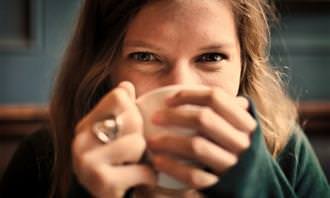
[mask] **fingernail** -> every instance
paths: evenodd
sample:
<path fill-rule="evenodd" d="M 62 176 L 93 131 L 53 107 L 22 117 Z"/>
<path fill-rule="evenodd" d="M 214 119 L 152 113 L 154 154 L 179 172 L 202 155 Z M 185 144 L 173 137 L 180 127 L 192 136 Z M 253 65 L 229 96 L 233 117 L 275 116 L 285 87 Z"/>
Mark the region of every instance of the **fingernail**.
<path fill-rule="evenodd" d="M 170 104 L 171 103 L 174 96 L 169 96 L 171 97 L 167 97 L 165 100 L 165 103 L 168 104 Z"/>
<path fill-rule="evenodd" d="M 164 121 L 164 117 L 161 112 L 156 112 L 153 116 L 152 121 L 156 124 L 162 124 Z"/>
<path fill-rule="evenodd" d="M 146 137 L 146 139 L 147 143 L 152 145 L 153 143 L 157 142 L 158 137 L 155 135 L 150 135 Z"/>
<path fill-rule="evenodd" d="M 163 163 L 162 162 L 162 157 L 157 155 L 153 155 L 151 158 L 152 163 L 156 165 L 159 164 Z"/>
<path fill-rule="evenodd" d="M 219 178 L 216 176 L 212 174 L 207 174 L 200 172 L 196 172 L 194 177 L 195 181 L 198 185 L 198 186 L 205 187 L 213 185 L 218 182 Z"/>

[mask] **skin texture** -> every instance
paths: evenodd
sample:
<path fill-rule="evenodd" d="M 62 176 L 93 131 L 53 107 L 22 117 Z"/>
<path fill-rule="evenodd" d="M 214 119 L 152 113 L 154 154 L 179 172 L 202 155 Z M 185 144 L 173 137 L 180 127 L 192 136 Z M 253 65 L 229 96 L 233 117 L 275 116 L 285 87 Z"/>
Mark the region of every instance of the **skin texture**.
<path fill-rule="evenodd" d="M 246 99 L 238 96 L 241 69 L 240 48 L 231 7 L 224 1 L 174 0 L 176 1 L 156 1 L 143 8 L 131 22 L 124 40 L 122 51 L 116 63 L 112 77 L 112 82 L 118 86 L 101 99 L 94 109 L 81 120 L 76 128 L 76 134 L 72 146 L 74 170 L 80 182 L 94 197 L 122 197 L 129 187 L 141 185 L 155 186 L 156 182 L 155 170 L 164 172 L 185 183 L 193 189 L 199 189 L 207 187 L 216 183 L 223 172 L 237 163 L 240 154 L 250 146 L 250 135 L 256 126 L 256 122 L 247 111 L 248 103 Z M 173 133 L 154 133 L 151 137 L 144 138 L 142 118 L 135 103 L 137 97 L 153 89 L 172 84 L 200 84 L 208 86 L 210 90 L 196 91 L 182 91 L 173 97 L 168 99 L 168 108 L 156 113 L 153 118 L 154 123 L 161 125 L 175 125 L 199 129 L 196 136 L 185 136 Z M 95 137 L 91 129 L 94 122 L 107 118 L 111 115 L 115 115 L 120 121 L 119 138 L 107 144 L 101 144 Z M 213 171 L 207 172 L 197 167 L 180 163 L 172 157 L 196 160 Z M 154 152 L 151 166 L 138 163 L 146 148 Z M 200 106 L 198 111 L 180 110 L 175 107 L 185 104 L 192 104 Z"/>

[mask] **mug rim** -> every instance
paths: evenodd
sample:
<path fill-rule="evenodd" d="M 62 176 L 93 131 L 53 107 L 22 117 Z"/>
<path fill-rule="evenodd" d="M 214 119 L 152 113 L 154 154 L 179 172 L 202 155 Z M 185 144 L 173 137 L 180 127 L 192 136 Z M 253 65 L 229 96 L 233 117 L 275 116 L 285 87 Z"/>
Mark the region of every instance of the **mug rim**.
<path fill-rule="evenodd" d="M 169 90 L 169 89 L 173 91 L 177 91 L 179 89 L 186 90 L 190 90 L 205 89 L 205 90 L 210 87 L 203 85 L 189 85 L 179 84 L 175 84 L 173 85 L 169 85 L 157 88 L 150 91 L 144 94 L 143 94 L 137 98 L 136 102 L 139 103 L 151 95 L 155 94 Z"/>

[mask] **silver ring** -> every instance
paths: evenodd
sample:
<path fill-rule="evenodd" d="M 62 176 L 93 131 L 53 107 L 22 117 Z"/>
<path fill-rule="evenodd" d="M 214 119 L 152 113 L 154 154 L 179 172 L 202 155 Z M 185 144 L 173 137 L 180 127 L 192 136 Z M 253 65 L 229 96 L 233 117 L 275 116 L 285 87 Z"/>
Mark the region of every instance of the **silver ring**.
<path fill-rule="evenodd" d="M 100 121 L 96 122 L 93 126 L 93 131 L 96 136 L 96 138 L 100 141 L 105 144 L 112 140 L 116 139 L 119 129 L 119 124 L 117 119 L 115 118 L 117 117 L 113 117 Z"/>

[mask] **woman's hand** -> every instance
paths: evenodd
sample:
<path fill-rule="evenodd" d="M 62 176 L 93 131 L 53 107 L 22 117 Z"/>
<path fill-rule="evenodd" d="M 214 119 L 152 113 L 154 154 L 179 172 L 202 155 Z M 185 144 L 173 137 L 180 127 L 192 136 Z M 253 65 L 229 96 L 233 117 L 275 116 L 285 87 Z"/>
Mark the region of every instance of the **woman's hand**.
<path fill-rule="evenodd" d="M 248 99 L 241 97 L 234 97 L 229 95 L 219 88 L 210 88 L 209 90 L 197 91 L 182 91 L 167 100 L 169 108 L 156 113 L 153 118 L 154 123 L 161 125 L 173 125 L 191 128 L 197 130 L 197 134 L 193 136 L 186 136 L 173 133 L 147 133 L 152 135 L 148 136 L 148 147 L 154 153 L 152 159 L 153 164 L 156 170 L 167 173 L 182 182 L 193 188 L 198 189 L 204 188 L 212 185 L 216 183 L 221 175 L 229 168 L 235 165 L 238 161 L 240 154 L 250 146 L 250 136 L 256 127 L 256 121 L 247 111 L 249 104 Z M 213 171 L 208 172 L 197 166 L 182 163 L 175 157 L 192 160 Z M 176 108 L 186 104 L 199 105 L 198 110 L 192 110 Z"/>
<path fill-rule="evenodd" d="M 146 165 L 137 164 L 144 152 L 146 147 L 146 143 L 143 134 L 143 125 L 142 118 L 135 104 L 135 92 L 134 87 L 131 83 L 123 82 L 119 86 L 103 97 L 93 110 L 80 121 L 76 127 L 75 136 L 72 146 L 73 169 L 80 183 L 95 197 L 123 197 L 126 191 L 131 187 L 139 185 L 154 185 L 156 182 L 156 177 L 153 170 Z M 103 145 L 95 136 L 92 130 L 93 124 L 98 121 L 103 120 L 111 116 L 115 116 L 120 122 L 118 135 L 116 139 Z"/>

